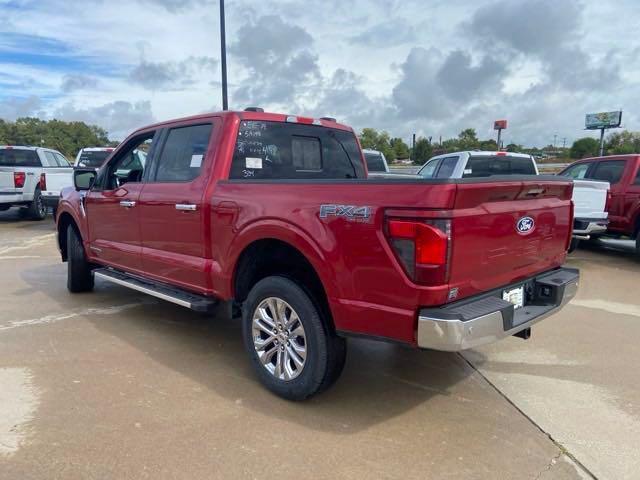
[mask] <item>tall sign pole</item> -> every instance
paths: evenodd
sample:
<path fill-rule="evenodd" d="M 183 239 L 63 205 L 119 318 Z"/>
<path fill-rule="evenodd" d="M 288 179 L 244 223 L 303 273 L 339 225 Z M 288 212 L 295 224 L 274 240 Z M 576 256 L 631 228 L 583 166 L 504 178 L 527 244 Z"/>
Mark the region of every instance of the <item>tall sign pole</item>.
<path fill-rule="evenodd" d="M 604 127 L 600 129 L 601 133 L 600 138 L 600 145 L 599 156 L 602 157 L 604 153 L 604 139 L 605 129 Z"/>
<path fill-rule="evenodd" d="M 227 80 L 226 46 L 225 19 L 224 0 L 220 0 L 220 24 L 221 46 L 221 60 L 222 82 L 222 107 L 224 111 L 228 110 Z"/>
<path fill-rule="evenodd" d="M 497 120 L 495 121 L 494 122 L 494 130 L 497 130 L 498 134 L 497 135 L 497 150 L 500 151 L 501 149 L 501 134 L 502 130 L 507 128 L 507 120 Z"/>

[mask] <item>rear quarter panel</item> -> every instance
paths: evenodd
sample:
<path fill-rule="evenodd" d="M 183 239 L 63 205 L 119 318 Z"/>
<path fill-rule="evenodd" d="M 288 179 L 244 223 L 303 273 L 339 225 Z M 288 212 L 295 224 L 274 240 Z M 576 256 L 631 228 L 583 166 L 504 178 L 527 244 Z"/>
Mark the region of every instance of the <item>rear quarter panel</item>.
<path fill-rule="evenodd" d="M 373 179 L 349 182 L 313 183 L 253 183 L 241 181 L 222 181 L 216 186 L 211 213 L 213 271 L 217 281 L 214 289 L 224 298 L 232 298 L 234 270 L 238 257 L 251 242 L 265 238 L 273 238 L 289 243 L 304 254 L 318 273 L 325 289 L 337 329 L 390 338 L 413 343 L 415 313 L 417 305 L 443 303 L 447 287 L 418 287 L 409 280 L 397 261 L 384 236 L 384 214 L 386 208 L 423 208 L 426 204 L 435 209 L 447 209 L 453 205 L 455 186 L 446 184 L 429 189 L 424 184 L 394 185 L 377 184 Z M 367 222 L 334 216 L 320 219 L 319 213 L 321 204 L 333 204 L 367 206 L 371 208 L 371 217 Z"/>

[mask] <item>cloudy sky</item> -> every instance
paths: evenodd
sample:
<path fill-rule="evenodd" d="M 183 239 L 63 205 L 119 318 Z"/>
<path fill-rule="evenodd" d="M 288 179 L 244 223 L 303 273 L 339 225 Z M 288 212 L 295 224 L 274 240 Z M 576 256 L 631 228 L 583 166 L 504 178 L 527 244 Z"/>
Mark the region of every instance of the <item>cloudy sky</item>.
<path fill-rule="evenodd" d="M 412 133 L 438 138 L 456 135 L 462 128 L 475 127 L 480 137 L 492 137 L 492 121 L 503 118 L 510 120 L 505 141 L 540 146 L 552 143 L 554 134 L 570 142 L 583 135 L 584 113 L 622 109 L 624 126 L 640 131 L 640 38 L 637 27 L 640 10 L 639 0 L 598 1 L 594 0 L 298 0 L 226 0 L 230 106 L 237 109 L 256 105 L 272 111 L 334 117 L 357 128 L 376 127 L 408 140 Z M 220 109 L 219 4 L 214 0 L 0 0 L 0 118 L 9 119 L 27 115 L 97 123 L 118 140 L 134 129 L 154 121 Z"/>

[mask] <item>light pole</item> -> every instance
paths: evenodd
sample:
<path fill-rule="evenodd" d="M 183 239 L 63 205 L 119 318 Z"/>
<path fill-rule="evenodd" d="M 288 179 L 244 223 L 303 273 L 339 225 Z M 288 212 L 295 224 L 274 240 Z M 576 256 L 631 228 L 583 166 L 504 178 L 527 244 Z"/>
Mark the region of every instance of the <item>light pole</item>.
<path fill-rule="evenodd" d="M 223 110 L 228 110 L 227 80 L 226 48 L 225 18 L 224 5 L 224 0 L 220 0 L 220 25 L 221 47 L 221 61 L 222 83 L 222 106 Z"/>

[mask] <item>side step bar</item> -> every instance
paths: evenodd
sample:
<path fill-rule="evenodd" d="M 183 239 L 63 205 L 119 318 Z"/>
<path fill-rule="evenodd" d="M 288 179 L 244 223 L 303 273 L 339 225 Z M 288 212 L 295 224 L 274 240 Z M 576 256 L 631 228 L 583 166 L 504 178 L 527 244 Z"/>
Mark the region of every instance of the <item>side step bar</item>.
<path fill-rule="evenodd" d="M 94 277 L 133 289 L 150 295 L 182 306 L 198 312 L 211 312 L 219 303 L 217 299 L 203 296 L 192 293 L 161 283 L 146 279 L 109 268 L 101 268 L 93 271 Z"/>

